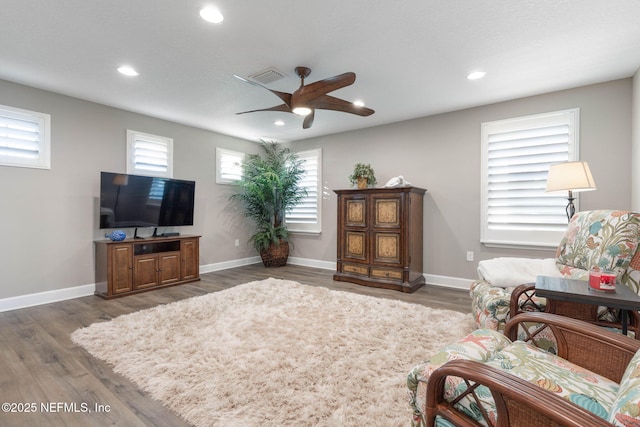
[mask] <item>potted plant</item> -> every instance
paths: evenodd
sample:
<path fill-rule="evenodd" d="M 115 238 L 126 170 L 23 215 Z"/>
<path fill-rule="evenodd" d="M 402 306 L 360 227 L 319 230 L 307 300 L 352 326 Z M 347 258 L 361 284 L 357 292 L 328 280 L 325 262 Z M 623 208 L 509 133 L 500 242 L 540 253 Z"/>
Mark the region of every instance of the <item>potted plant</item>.
<path fill-rule="evenodd" d="M 231 196 L 232 200 L 239 202 L 243 207 L 245 216 L 252 219 L 256 225 L 256 232 L 250 237 L 250 241 L 261 256 L 264 265 L 268 267 L 277 267 L 286 265 L 289 251 L 289 233 L 284 221 L 286 212 L 298 204 L 307 195 L 306 188 L 299 186 L 305 172 L 302 166 L 304 161 L 299 159 L 296 154 L 276 143 L 269 142 L 263 143 L 264 155 L 247 155 L 243 168 L 243 177 L 239 184 L 239 192 Z"/>
<path fill-rule="evenodd" d="M 353 174 L 348 177 L 352 185 L 357 185 L 359 189 L 363 189 L 376 184 L 377 182 L 374 171 L 370 164 L 357 163 L 354 168 Z"/>

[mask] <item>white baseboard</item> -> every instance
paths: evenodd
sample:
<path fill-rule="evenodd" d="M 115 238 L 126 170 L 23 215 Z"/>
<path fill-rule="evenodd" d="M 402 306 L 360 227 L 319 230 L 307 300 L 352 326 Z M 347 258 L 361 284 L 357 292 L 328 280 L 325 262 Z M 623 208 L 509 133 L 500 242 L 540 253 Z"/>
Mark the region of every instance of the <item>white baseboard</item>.
<path fill-rule="evenodd" d="M 427 284 L 439 286 L 452 288 L 461 289 L 468 291 L 473 280 L 474 279 L 459 278 L 447 276 L 434 275 L 430 274 L 424 274 Z"/>
<path fill-rule="evenodd" d="M 473 279 L 459 278 L 455 277 L 427 274 L 425 272 L 424 276 L 427 284 L 432 285 L 451 288 L 460 289 L 468 291 Z M 336 270 L 336 262 L 322 261 L 303 258 L 289 257 L 288 262 L 290 264 L 311 267 L 332 270 Z"/>
<path fill-rule="evenodd" d="M 310 259 L 293 257 L 289 257 L 287 262 L 290 264 L 295 265 L 324 269 L 329 270 L 336 270 L 336 262 L 323 261 L 319 260 L 314 260 Z"/>
<path fill-rule="evenodd" d="M 89 284 L 80 286 L 36 293 L 0 299 L 0 312 L 8 311 L 35 306 L 66 300 L 76 298 L 94 295 L 95 289 L 95 284 Z M 200 273 L 204 273 L 222 270 L 261 262 L 260 256 L 224 262 L 200 266 Z"/>
<path fill-rule="evenodd" d="M 259 263 L 261 262 L 261 258 L 258 256 L 254 256 L 256 257 L 252 257 L 234 260 L 211 264 L 205 265 L 201 265 L 199 268 L 200 274 L 218 271 L 237 267 Z"/>
<path fill-rule="evenodd" d="M 13 310 L 87 296 L 93 295 L 95 291 L 95 284 L 88 284 L 79 286 L 24 295 L 0 299 L 0 312 Z M 452 288 L 468 290 L 473 279 L 469 279 L 435 275 L 429 274 L 424 274 L 427 284 Z M 262 262 L 259 256 L 240 259 L 205 265 L 201 265 L 199 269 L 201 274 L 254 264 Z M 288 261 L 290 264 L 330 270 L 336 270 L 336 262 L 325 261 L 294 257 L 290 257 Z"/>
<path fill-rule="evenodd" d="M 73 287 L 36 293 L 1 299 L 0 300 L 0 312 L 8 311 L 66 300 L 93 295 L 95 291 L 95 284 L 91 284 Z"/>

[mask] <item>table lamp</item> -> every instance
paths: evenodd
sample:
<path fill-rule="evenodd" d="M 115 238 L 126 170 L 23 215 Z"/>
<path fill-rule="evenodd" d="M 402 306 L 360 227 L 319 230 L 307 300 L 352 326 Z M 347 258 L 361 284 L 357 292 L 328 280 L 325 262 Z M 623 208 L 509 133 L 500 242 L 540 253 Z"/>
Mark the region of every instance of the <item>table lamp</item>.
<path fill-rule="evenodd" d="M 568 204 L 566 208 L 567 217 L 569 222 L 575 212 L 573 192 L 587 191 L 596 190 L 596 186 L 587 162 L 579 161 L 552 164 L 549 169 L 546 188 L 545 192 L 568 190 Z"/>

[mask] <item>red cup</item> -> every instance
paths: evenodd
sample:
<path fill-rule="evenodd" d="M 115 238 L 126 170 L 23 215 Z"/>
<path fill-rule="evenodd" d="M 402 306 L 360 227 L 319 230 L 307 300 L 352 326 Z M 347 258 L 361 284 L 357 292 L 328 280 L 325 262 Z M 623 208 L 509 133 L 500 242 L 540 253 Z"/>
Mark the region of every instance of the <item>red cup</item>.
<path fill-rule="evenodd" d="M 615 288 L 617 276 L 615 273 L 608 271 L 596 271 L 594 270 L 589 272 L 589 286 L 593 289 L 601 291 L 610 292 L 615 292 Z"/>

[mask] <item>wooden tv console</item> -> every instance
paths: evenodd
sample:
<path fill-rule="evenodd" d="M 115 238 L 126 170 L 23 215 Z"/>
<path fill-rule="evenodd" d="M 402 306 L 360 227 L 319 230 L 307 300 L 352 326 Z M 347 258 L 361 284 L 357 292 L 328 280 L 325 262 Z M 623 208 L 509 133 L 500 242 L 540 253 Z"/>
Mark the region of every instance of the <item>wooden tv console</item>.
<path fill-rule="evenodd" d="M 199 236 L 180 236 L 137 239 L 127 239 L 118 242 L 107 240 L 95 241 L 95 265 L 96 295 L 108 299 L 200 280 L 199 275 Z"/>

